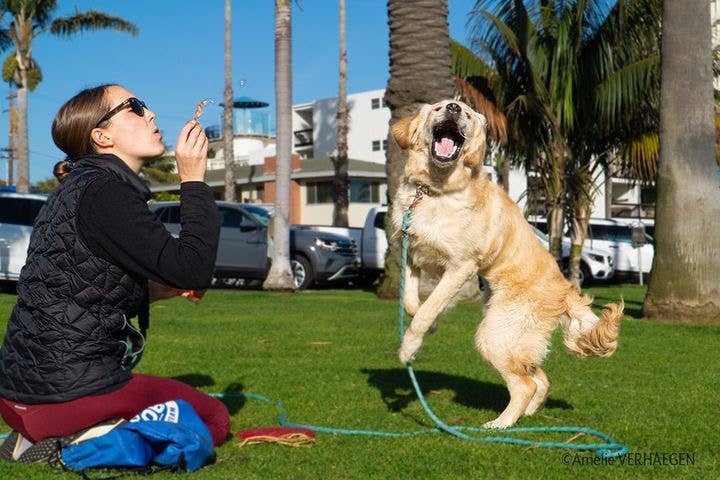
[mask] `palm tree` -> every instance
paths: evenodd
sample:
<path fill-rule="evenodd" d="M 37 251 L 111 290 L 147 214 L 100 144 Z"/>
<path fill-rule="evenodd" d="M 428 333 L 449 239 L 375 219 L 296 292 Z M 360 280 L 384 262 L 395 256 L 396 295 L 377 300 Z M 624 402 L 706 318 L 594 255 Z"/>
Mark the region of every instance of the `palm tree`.
<path fill-rule="evenodd" d="M 3 65 L 3 77 L 12 79 L 17 87 L 18 109 L 18 130 L 15 156 L 18 170 L 17 191 L 27 192 L 29 188 L 28 120 L 28 90 L 33 90 L 42 79 L 40 68 L 32 55 L 32 44 L 36 37 L 49 30 L 51 34 L 58 36 L 70 36 L 80 32 L 104 29 L 111 29 L 136 35 L 139 31 L 135 25 L 124 19 L 93 10 L 82 12 L 78 11 L 72 16 L 55 18 L 54 14 L 58 4 L 55 0 L 1 0 L 0 5 L 0 22 L 3 26 L 0 30 L 0 49 L 4 50 L 14 45 L 15 50 Z M 8 69 L 8 77 L 4 74 Z"/>
<path fill-rule="evenodd" d="M 499 107 L 507 115 L 509 129 L 515 141 L 508 146 L 512 161 L 525 163 L 528 172 L 533 171 L 543 188 L 550 240 L 550 249 L 557 261 L 561 260 L 561 243 L 564 217 L 565 169 L 568 157 L 566 134 L 573 117 L 572 104 L 565 101 L 571 93 L 573 69 L 568 57 L 555 49 L 558 35 L 554 35 L 552 6 L 543 0 L 529 2 L 529 9 L 522 0 L 477 0 L 472 13 L 472 46 L 487 63 L 492 72 L 487 78 L 487 88 L 492 91 Z"/>
<path fill-rule="evenodd" d="M 714 150 L 714 128 L 712 59 L 710 3 L 696 0 L 664 0 L 662 17 L 660 131 L 660 160 L 657 176 L 656 237 L 653 271 L 643 309 L 644 315 L 661 320 L 680 322 L 707 323 L 720 321 L 720 293 L 717 274 L 720 269 L 720 222 L 720 190 L 717 183 L 717 167 Z"/>
<path fill-rule="evenodd" d="M 391 124 L 403 117 L 415 114 L 423 103 L 434 103 L 453 96 L 454 89 L 451 64 L 450 42 L 447 18 L 448 12 L 448 0 L 388 0 L 388 11 L 390 31 L 390 76 L 385 94 L 385 99 L 391 111 Z M 386 216 L 386 232 L 388 243 L 385 265 L 385 276 L 377 294 L 383 298 L 398 298 L 400 283 L 400 251 L 398 238 L 394 234 L 390 220 L 393 206 L 392 201 L 402 176 L 406 155 L 389 134 L 386 165 L 389 212 Z"/>
<path fill-rule="evenodd" d="M 233 143 L 234 139 L 233 118 L 233 98 L 232 75 L 232 58 L 231 54 L 232 40 L 232 34 L 231 24 L 232 20 L 231 9 L 232 0 L 225 0 L 225 5 L 224 14 L 225 18 L 224 39 L 224 67 L 225 81 L 223 107 L 223 150 L 225 169 L 225 176 L 224 199 L 227 201 L 236 201 L 235 188 L 235 171 L 234 152 Z"/>
<path fill-rule="evenodd" d="M 295 289 L 289 258 L 290 246 L 289 218 L 292 133 L 291 31 L 291 0 L 275 0 L 275 75 L 277 134 L 276 149 L 277 151 L 275 213 L 273 220 L 273 247 L 271 268 L 263 285 L 264 289 L 279 290 L 291 290 Z"/>
<path fill-rule="evenodd" d="M 632 166 L 647 175 L 652 172 L 654 128 L 657 124 L 653 85 L 657 84 L 657 27 L 659 20 L 657 0 L 621 0 L 610 10 L 605 1 L 592 0 L 523 2 L 519 0 L 493 1 L 479 0 L 475 10 L 474 46 L 485 62 L 473 69 L 480 75 L 480 88 L 507 114 L 511 141 L 508 150 L 511 161 L 525 163 L 527 171 L 535 171 L 544 193 L 551 240 L 550 250 L 559 261 L 561 254 L 561 236 L 566 215 L 571 226 L 570 276 L 576 280 L 579 274 L 580 256 L 596 191 L 595 180 L 614 159 L 617 148 L 620 164 Z M 465 53 L 462 62 L 469 62 Z"/>
<path fill-rule="evenodd" d="M 339 93 L 337 101 L 337 154 L 332 160 L 334 167 L 333 196 L 334 203 L 333 220 L 333 226 L 348 227 L 348 209 L 349 205 L 348 192 L 349 188 L 348 167 L 348 139 L 347 80 L 347 60 L 346 37 L 345 0 L 339 0 L 339 37 L 340 48 L 339 71 Z"/>

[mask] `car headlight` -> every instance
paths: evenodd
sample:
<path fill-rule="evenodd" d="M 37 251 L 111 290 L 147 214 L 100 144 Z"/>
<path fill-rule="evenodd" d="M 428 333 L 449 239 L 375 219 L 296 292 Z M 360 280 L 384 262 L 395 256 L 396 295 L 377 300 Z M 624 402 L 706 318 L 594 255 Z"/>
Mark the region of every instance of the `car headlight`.
<path fill-rule="evenodd" d="M 315 245 L 320 248 L 325 250 L 334 251 L 338 250 L 339 247 L 336 241 L 331 241 L 320 238 L 316 238 L 315 241 Z"/>
<path fill-rule="evenodd" d="M 601 255 L 593 254 L 589 254 L 589 257 L 594 261 L 601 263 L 605 263 L 604 257 Z"/>

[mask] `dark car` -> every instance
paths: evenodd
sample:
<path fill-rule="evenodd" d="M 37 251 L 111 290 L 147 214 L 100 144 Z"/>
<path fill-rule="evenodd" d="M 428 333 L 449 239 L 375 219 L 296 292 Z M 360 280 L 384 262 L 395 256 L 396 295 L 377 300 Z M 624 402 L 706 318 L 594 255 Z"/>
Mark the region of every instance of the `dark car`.
<path fill-rule="evenodd" d="M 267 210 L 256 205 L 217 201 L 220 217 L 221 229 L 216 264 L 215 276 L 220 279 L 265 279 L 270 266 L 268 243 L 268 228 L 270 224 L 270 215 Z M 317 283 L 327 283 L 352 280 L 359 275 L 359 259 L 355 242 L 347 237 L 329 233 L 307 231 L 290 227 L 290 250 L 292 271 L 297 288 L 307 288 Z M 177 236 L 180 231 L 180 202 L 155 202 L 149 206 L 172 234 Z"/>

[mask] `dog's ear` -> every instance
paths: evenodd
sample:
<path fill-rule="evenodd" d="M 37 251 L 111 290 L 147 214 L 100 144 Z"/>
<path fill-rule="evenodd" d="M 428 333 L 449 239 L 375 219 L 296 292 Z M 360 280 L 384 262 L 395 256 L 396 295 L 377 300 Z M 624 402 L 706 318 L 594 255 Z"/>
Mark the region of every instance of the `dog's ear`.
<path fill-rule="evenodd" d="M 471 168 L 483 164 L 486 148 L 486 131 L 487 121 L 485 116 L 481 113 L 475 112 L 476 120 L 476 129 L 474 134 L 471 139 L 472 142 L 468 150 L 468 154 L 464 157 L 464 164 Z"/>
<path fill-rule="evenodd" d="M 412 143 L 412 138 L 417 128 L 419 122 L 418 117 L 420 116 L 415 116 L 411 117 L 404 117 L 395 122 L 392 127 L 392 134 L 399 146 L 403 149 L 409 148 Z"/>

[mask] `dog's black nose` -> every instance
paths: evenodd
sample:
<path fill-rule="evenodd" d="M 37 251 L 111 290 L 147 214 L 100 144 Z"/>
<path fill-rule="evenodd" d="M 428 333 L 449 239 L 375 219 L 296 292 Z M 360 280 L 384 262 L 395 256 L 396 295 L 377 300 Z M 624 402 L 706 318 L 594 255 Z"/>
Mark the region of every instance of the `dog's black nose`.
<path fill-rule="evenodd" d="M 461 112 L 461 107 L 456 103 L 450 103 L 446 105 L 446 108 L 449 113 L 453 115 L 457 115 Z"/>

